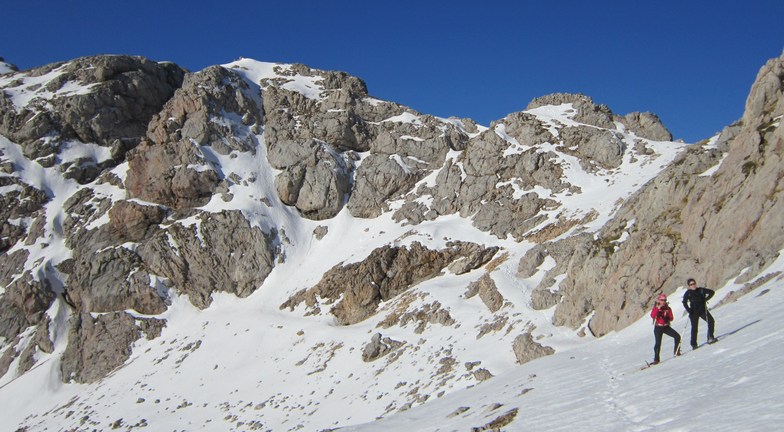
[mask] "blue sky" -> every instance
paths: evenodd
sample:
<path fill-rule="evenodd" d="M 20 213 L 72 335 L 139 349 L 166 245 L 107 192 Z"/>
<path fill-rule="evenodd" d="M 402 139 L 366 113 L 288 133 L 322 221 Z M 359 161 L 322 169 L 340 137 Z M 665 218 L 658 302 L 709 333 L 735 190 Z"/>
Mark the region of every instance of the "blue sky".
<path fill-rule="evenodd" d="M 483 125 L 523 108 L 535 97 L 555 92 L 580 92 L 610 107 L 614 112 L 649 111 L 657 113 L 676 137 L 691 142 L 711 136 L 741 116 L 748 91 L 761 65 L 784 50 L 784 1 L 659 1 L 655 2 L 591 1 L 357 1 L 159 1 L 155 2 L 2 0 L 1 57 L 23 69 L 82 56 L 107 53 L 141 55 L 158 61 L 170 60 L 192 71 L 246 57 L 264 61 L 303 63 L 314 68 L 345 71 L 366 81 L 371 95 L 407 105 L 418 111 L 441 116 L 471 117 Z"/>

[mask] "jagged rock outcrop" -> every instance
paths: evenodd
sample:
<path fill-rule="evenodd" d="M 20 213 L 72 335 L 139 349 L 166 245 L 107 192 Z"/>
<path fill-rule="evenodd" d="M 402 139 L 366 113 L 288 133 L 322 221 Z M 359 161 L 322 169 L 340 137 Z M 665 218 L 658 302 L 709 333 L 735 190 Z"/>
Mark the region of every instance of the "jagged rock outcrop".
<path fill-rule="evenodd" d="M 559 149 L 566 154 L 572 154 L 578 158 L 583 169 L 588 172 L 592 172 L 602 169 L 612 169 L 620 166 L 625 152 L 625 144 L 617 132 L 584 126 L 564 128 L 560 133 L 564 143 Z"/>
<path fill-rule="evenodd" d="M 155 315 L 163 312 L 166 308 L 163 298 L 151 284 L 151 278 L 141 258 L 133 251 L 120 247 L 118 248 L 107 248 L 90 255 L 81 255 L 76 259 L 69 282 L 68 299 L 79 310 L 100 313 L 132 309 L 144 314 Z"/>
<path fill-rule="evenodd" d="M 132 343 L 141 338 L 144 332 L 150 339 L 159 333 L 161 325 L 160 320 L 150 318 L 136 319 L 123 311 L 99 315 L 95 318 L 86 313 L 78 314 L 73 316 L 68 337 L 68 345 L 62 357 L 60 368 L 63 381 L 73 381 L 81 383 L 89 383 L 100 379 L 123 364 L 130 356 Z"/>
<path fill-rule="evenodd" d="M 649 112 L 632 112 L 617 120 L 627 127 L 630 131 L 634 132 L 637 136 L 657 141 L 671 141 L 673 137 L 663 124 L 657 115 Z"/>
<path fill-rule="evenodd" d="M 332 72 L 312 70 L 302 65 L 293 65 L 288 68 L 279 65 L 276 70 L 282 77 L 262 83 L 262 94 L 265 117 L 265 139 L 270 165 L 283 171 L 276 177 L 276 187 L 283 202 L 300 210 L 305 217 L 318 220 L 334 217 L 343 207 L 351 187 L 354 151 L 366 151 L 369 147 L 370 133 L 363 117 L 373 112 L 365 107 L 362 100 L 368 96 L 364 82 L 341 72 Z M 318 97 L 308 97 L 297 91 L 285 88 L 286 76 L 306 76 L 317 80 L 321 87 Z M 381 110 L 388 109 L 388 104 L 383 104 Z"/>
<path fill-rule="evenodd" d="M 12 246 L 21 240 L 27 237 L 29 226 L 25 226 L 24 219 L 29 218 L 33 220 L 40 216 L 40 210 L 49 199 L 44 192 L 38 189 L 11 177 L 0 177 L 0 187 L 4 187 L 10 190 L 0 196 L 0 253 L 4 253 Z M 13 171 L 13 167 L 6 166 L 1 169 L 7 174 Z"/>
<path fill-rule="evenodd" d="M 541 357 L 554 354 L 555 350 L 550 347 L 544 346 L 535 341 L 530 333 L 527 332 L 516 337 L 513 343 L 513 349 L 516 359 L 519 364 L 523 364 Z"/>
<path fill-rule="evenodd" d="M 496 285 L 489 273 L 485 273 L 480 279 L 471 283 L 465 295 L 466 298 L 472 298 L 478 294 L 480 298 L 487 308 L 492 312 L 497 312 L 503 305 L 504 298 L 503 297 L 498 290 Z"/>
<path fill-rule="evenodd" d="M 220 154 L 228 154 L 233 151 L 255 153 L 256 143 L 252 132 L 261 124 L 262 112 L 258 95 L 239 75 L 228 69 L 216 66 L 196 73 L 187 75 L 182 86 L 166 104 L 161 112 L 153 117 L 149 125 L 146 140 L 128 156 L 130 167 L 125 185 L 131 197 L 137 198 L 178 209 L 201 206 L 210 200 L 223 176 L 202 147 L 206 147 Z M 241 119 L 240 127 L 234 126 L 222 120 L 222 116 L 231 113 Z"/>
<path fill-rule="evenodd" d="M 166 216 L 166 211 L 164 207 L 151 205 L 144 205 L 131 201 L 119 201 L 113 205 L 108 212 L 112 237 L 121 240 L 136 242 L 142 241 L 153 233 Z"/>
<path fill-rule="evenodd" d="M 456 322 L 449 312 L 441 303 L 436 301 L 436 302 L 426 304 L 416 310 L 394 311 L 377 324 L 379 328 L 389 328 L 393 326 L 405 327 L 410 323 L 416 323 L 414 333 L 420 334 L 424 333 L 427 328 L 428 324 L 437 324 L 445 326 L 450 326 L 455 324 Z"/>
<path fill-rule="evenodd" d="M 195 224 L 185 225 L 177 223 L 159 231 L 152 237 L 138 247 L 136 251 L 151 273 L 166 279 L 176 286 L 179 291 L 188 295 L 195 307 L 206 308 L 211 302 L 211 294 L 218 291 L 232 293 L 245 298 L 257 289 L 273 269 L 275 263 L 276 233 L 269 234 L 251 225 L 239 211 L 224 211 L 219 213 L 200 213 L 194 216 Z"/>
<path fill-rule="evenodd" d="M 0 134 L 22 145 L 25 156 L 45 166 L 53 166 L 57 154 L 68 150 L 70 139 L 84 143 L 94 143 L 109 150 L 105 160 L 96 160 L 87 156 L 74 159 L 61 158 L 60 169 L 67 178 L 73 178 L 82 183 L 92 181 L 105 168 L 113 166 L 123 159 L 126 151 L 136 146 L 143 135 L 152 116 L 157 113 L 182 82 L 184 70 L 171 63 L 156 63 L 141 57 L 121 56 L 97 56 L 80 58 L 69 62 L 52 64 L 13 75 L 14 79 L 2 88 L 9 90 L 25 90 L 35 96 L 14 100 L 5 92 L 0 92 Z"/>
<path fill-rule="evenodd" d="M 620 123 L 640 137 L 657 141 L 672 141 L 672 136 L 656 115 L 648 112 L 641 113 L 637 112 L 630 113 L 624 116 L 615 115 L 606 105 L 596 105 L 590 97 L 580 94 L 556 93 L 534 99 L 525 110 L 530 110 L 544 106 L 552 105 L 556 106 L 570 103 L 575 111 L 574 120 L 583 123 L 606 129 L 614 129 L 614 122 Z"/>
<path fill-rule="evenodd" d="M 325 274 L 321 281 L 311 288 L 300 292 L 281 305 L 282 309 L 287 307 L 292 309 L 303 302 L 314 311 L 318 310 L 317 297 L 339 302 L 330 309 L 340 324 L 347 325 L 360 322 L 374 314 L 379 303 L 393 298 L 409 289 L 416 284 L 436 276 L 452 262 L 470 255 L 481 255 L 489 261 L 493 255 L 459 243 L 439 251 L 428 249 L 417 241 L 406 247 L 387 246 L 376 249 L 363 261 L 343 266 L 338 264 Z M 474 261 L 477 269 L 488 261 Z"/>
<path fill-rule="evenodd" d="M 525 113 L 516 113 L 496 123 L 495 127 L 485 131 L 472 138 L 457 160 L 447 160 L 438 173 L 434 186 L 423 186 L 405 197 L 406 203 L 395 214 L 396 220 L 407 220 L 413 223 L 455 213 L 472 218 L 476 227 L 502 238 L 510 234 L 521 241 L 526 233 L 541 222 L 539 210 L 555 205 L 554 201 L 543 199 L 534 193 L 524 193 L 517 197 L 516 189 L 529 190 L 538 185 L 559 192 L 569 188 L 569 184 L 563 181 L 561 168 L 555 161 L 555 154 L 540 151 L 538 145 L 555 141 L 555 138 L 535 116 Z M 432 196 L 432 203 L 428 208 L 419 202 L 421 196 Z"/>
<path fill-rule="evenodd" d="M 376 333 L 371 339 L 371 341 L 363 348 L 362 355 L 363 362 L 372 362 L 391 353 L 404 345 L 404 342 L 397 341 L 387 337 L 382 337 L 381 333 Z"/>
<path fill-rule="evenodd" d="M 276 187 L 283 201 L 296 207 L 306 217 L 317 220 L 333 217 L 346 205 L 353 216 L 375 217 L 388 208 L 388 201 L 409 192 L 417 182 L 442 165 L 449 149 L 464 149 L 468 139 L 467 134 L 452 123 L 439 120 L 431 116 L 417 114 L 399 105 L 370 98 L 364 82 L 341 72 L 313 70 L 302 65 L 276 66 L 279 77 L 262 83 L 265 118 L 265 137 L 270 165 L 281 170 L 276 179 Z M 288 76 L 312 78 L 318 86 L 317 94 L 305 94 L 285 86 Z M 357 152 L 369 152 L 359 165 Z"/>
<path fill-rule="evenodd" d="M 30 273 L 26 272 L 18 277 L 3 277 L 2 281 L 5 288 L 0 305 L 0 335 L 8 340 L 12 340 L 26 328 L 39 324 L 46 318 L 45 313 L 55 296 L 47 280 L 35 280 Z M 21 254 L 22 259 L 27 254 Z"/>

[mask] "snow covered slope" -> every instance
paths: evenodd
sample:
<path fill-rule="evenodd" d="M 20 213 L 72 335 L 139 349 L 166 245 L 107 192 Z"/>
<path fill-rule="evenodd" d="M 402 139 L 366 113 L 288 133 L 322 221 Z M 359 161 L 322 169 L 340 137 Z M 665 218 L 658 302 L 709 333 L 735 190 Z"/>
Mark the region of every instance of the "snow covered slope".
<path fill-rule="evenodd" d="M 451 431 L 478 430 L 489 425 L 512 431 L 761 431 L 778 430 L 784 418 L 781 403 L 784 398 L 784 377 L 779 362 L 784 354 L 784 322 L 780 319 L 784 301 L 784 259 L 779 259 L 769 270 L 772 279 L 739 299 L 712 310 L 719 343 L 706 345 L 706 324 L 701 321 L 698 350 L 688 348 L 689 329 L 687 317 L 680 302 L 683 288 L 668 298 L 677 316 L 672 326 L 683 336 L 684 356 L 672 358 L 672 339 L 665 336 L 662 347 L 662 364 L 643 370 L 639 368 L 652 359 L 653 334 L 651 320 L 647 316 L 627 329 L 526 364 L 501 377 L 377 422 L 343 429 L 347 431 Z M 721 299 L 744 287 L 729 283 L 718 291 L 711 303 L 720 304 Z"/>
<path fill-rule="evenodd" d="M 144 424 L 155 430 L 317 430 L 345 426 L 346 431 L 460 431 L 496 425 L 502 430 L 550 431 L 565 430 L 607 431 L 692 430 L 776 430 L 784 419 L 779 402 L 784 399 L 784 378 L 778 365 L 784 352 L 784 325 L 779 317 L 784 300 L 784 258 L 769 268 L 773 278 L 736 301 L 713 309 L 719 342 L 671 359 L 671 339 L 664 337 L 662 364 L 646 370 L 639 370 L 652 356 L 653 339 L 650 319 L 644 318 L 626 330 L 582 343 L 564 343 L 555 355 L 502 370 L 495 378 L 374 422 L 382 407 L 373 402 L 390 389 L 391 380 L 361 369 L 356 351 L 362 341 L 361 330 L 331 327 L 327 321 L 297 318 L 263 306 L 261 297 L 248 302 L 222 296 L 211 309 L 199 312 L 182 301 L 174 307 L 164 338 L 134 347 L 135 354 L 128 364 L 97 385 L 63 385 L 47 362 L 18 380 L 4 385 L 3 418 L 6 425 L 26 424 L 30 430 L 104 430 L 115 424 L 125 431 Z M 688 339 L 687 321 L 679 302 L 682 289 L 669 298 L 677 316 L 673 327 Z M 422 374 L 418 364 L 402 362 L 395 367 L 396 379 L 402 382 Z M 743 287 L 730 284 L 718 290 L 714 304 Z M 700 344 L 705 342 L 705 323 L 701 323 Z M 434 383 L 420 381 L 423 393 Z M 292 359 L 299 359 L 295 367 L 288 367 Z"/>

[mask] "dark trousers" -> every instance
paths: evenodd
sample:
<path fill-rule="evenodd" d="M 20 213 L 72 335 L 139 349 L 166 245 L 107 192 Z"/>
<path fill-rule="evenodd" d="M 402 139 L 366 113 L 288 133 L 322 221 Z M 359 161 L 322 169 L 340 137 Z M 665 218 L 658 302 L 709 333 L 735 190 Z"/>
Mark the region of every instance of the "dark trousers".
<path fill-rule="evenodd" d="M 714 319 L 708 311 L 704 311 L 700 313 L 694 313 L 690 314 L 691 328 L 691 334 L 690 343 L 692 347 L 696 347 L 698 344 L 697 342 L 699 322 L 700 318 L 707 321 L 708 327 L 708 333 L 707 335 L 708 339 L 714 338 L 714 333 L 715 323 Z"/>
<path fill-rule="evenodd" d="M 669 326 L 658 326 L 658 325 L 654 327 L 655 342 L 654 349 L 654 361 L 658 362 L 660 359 L 660 351 L 662 339 L 662 335 L 666 334 L 674 339 L 674 345 L 673 354 L 677 353 L 680 343 L 681 338 L 680 334 Z"/>

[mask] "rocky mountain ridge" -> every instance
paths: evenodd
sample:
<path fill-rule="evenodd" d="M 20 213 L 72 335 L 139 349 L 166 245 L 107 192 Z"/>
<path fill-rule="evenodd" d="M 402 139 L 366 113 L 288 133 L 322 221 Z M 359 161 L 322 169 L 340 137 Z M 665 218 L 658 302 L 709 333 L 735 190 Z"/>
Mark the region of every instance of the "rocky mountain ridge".
<path fill-rule="evenodd" d="M 62 382 L 99 383 L 129 363 L 146 344 L 165 343 L 173 311 L 185 300 L 201 311 L 223 295 L 261 298 L 282 313 L 374 334 L 351 355 L 333 335 L 311 343 L 326 367 L 332 357 L 359 358 L 369 373 L 385 357 L 376 374 L 393 374 L 396 360 L 426 363 L 421 377 L 379 396 L 383 415 L 495 375 L 481 364 L 496 364 L 499 350 L 508 353 L 506 366 L 552 353 L 547 341 L 565 327 L 577 338 L 621 329 L 644 314 L 654 294 L 671 291 L 692 275 L 712 286 L 759 278 L 784 244 L 780 200 L 784 58 L 773 59 L 763 67 L 751 91 L 743 118 L 706 142 L 690 145 L 676 141 L 653 113 L 618 115 L 584 95 L 554 94 L 533 100 L 525 109 L 483 127 L 467 119 L 439 119 L 369 95 L 365 82 L 344 73 L 244 60 L 191 73 L 175 65 L 126 56 L 98 56 L 0 75 L 0 142 L 3 204 L 0 267 L 0 382 L 10 382 L 52 358 Z M 444 327 L 460 339 L 471 333 L 484 353 L 430 333 Z M 457 316 L 457 305 L 477 301 L 483 306 L 475 318 Z M 294 265 L 312 268 L 316 276 L 292 275 Z M 183 346 L 199 350 L 203 339 Z M 435 288 L 453 284 L 457 292 Z"/>

